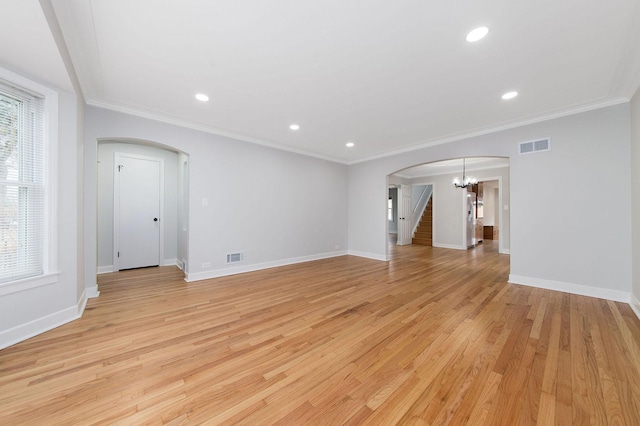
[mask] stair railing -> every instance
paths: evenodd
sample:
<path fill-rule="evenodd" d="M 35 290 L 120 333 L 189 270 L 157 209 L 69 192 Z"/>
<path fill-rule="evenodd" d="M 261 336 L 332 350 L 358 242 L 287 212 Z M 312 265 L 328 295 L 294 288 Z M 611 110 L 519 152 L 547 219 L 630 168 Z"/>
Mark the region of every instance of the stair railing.
<path fill-rule="evenodd" d="M 433 189 L 432 185 L 426 185 L 419 198 L 414 209 L 413 214 L 413 218 L 415 218 L 415 222 L 412 228 L 412 238 L 414 237 L 416 230 L 424 212 L 430 200 L 432 195 Z"/>

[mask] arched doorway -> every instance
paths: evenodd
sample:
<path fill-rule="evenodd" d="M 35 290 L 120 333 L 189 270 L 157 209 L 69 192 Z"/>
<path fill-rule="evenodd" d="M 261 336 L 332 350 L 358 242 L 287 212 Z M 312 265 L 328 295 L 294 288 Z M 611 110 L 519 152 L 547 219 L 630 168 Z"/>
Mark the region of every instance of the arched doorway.
<path fill-rule="evenodd" d="M 158 240 L 159 266 L 174 265 L 184 270 L 188 260 L 188 197 L 189 155 L 183 152 L 164 145 L 146 141 L 105 138 L 97 141 L 97 248 L 97 273 L 105 273 L 120 269 L 117 257 L 121 254 L 117 248 L 118 240 L 118 209 L 114 214 L 114 208 L 117 204 L 118 187 L 114 184 L 118 182 L 120 164 L 116 164 L 116 159 L 128 159 L 133 162 L 139 159 L 157 160 L 162 166 L 163 179 L 160 190 L 162 210 L 158 218 L 157 224 L 161 234 Z M 135 262 L 130 265 L 136 266 Z"/>
<path fill-rule="evenodd" d="M 436 247 L 463 250 L 469 249 L 467 224 L 468 220 L 467 191 L 456 188 L 452 183 L 454 178 L 462 179 L 463 165 L 462 158 L 416 165 L 400 170 L 387 176 L 387 186 L 392 185 L 408 191 L 412 199 L 411 210 L 399 215 L 406 221 L 413 237 L 427 203 L 420 204 L 415 198 L 419 193 L 424 195 L 425 191 L 411 191 L 417 187 L 431 186 L 432 225 L 433 229 L 432 245 Z M 494 229 L 498 243 L 496 248 L 500 253 L 509 254 L 510 250 L 509 189 L 509 159 L 502 157 L 472 157 L 465 160 L 465 169 L 479 181 L 487 185 L 488 190 L 486 199 L 491 203 L 490 210 L 481 206 L 488 218 L 485 224 L 492 231 L 492 240 Z M 387 246 L 387 257 L 391 256 L 388 244 Z M 480 229 L 481 235 L 485 229 Z"/>

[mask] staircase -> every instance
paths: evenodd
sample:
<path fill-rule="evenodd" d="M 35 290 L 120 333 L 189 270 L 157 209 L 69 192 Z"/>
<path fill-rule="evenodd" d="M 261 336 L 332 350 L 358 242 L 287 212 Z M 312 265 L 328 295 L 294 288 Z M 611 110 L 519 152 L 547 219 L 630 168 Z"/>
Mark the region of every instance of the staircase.
<path fill-rule="evenodd" d="M 415 233 L 412 240 L 412 244 L 424 245 L 428 246 L 432 246 L 432 215 L 433 195 L 427 205 L 423 213 Z"/>

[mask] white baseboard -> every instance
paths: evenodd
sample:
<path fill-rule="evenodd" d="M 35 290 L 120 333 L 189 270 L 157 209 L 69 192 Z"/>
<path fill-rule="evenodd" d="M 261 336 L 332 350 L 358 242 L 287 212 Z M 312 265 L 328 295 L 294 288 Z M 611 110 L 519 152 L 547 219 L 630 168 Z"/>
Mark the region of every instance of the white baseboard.
<path fill-rule="evenodd" d="M 388 261 L 390 260 L 390 256 L 386 255 L 382 255 L 376 254 L 357 251 L 351 250 L 349 250 L 347 254 L 350 255 L 376 260 L 383 261 Z"/>
<path fill-rule="evenodd" d="M 438 248 L 454 249 L 459 250 L 467 250 L 468 248 L 464 246 L 448 244 L 437 243 L 433 243 L 432 246 Z"/>
<path fill-rule="evenodd" d="M 81 317 L 86 307 L 88 300 L 86 289 L 81 293 L 80 299 L 77 304 L 77 318 Z"/>
<path fill-rule="evenodd" d="M 176 266 L 181 270 L 184 272 L 185 270 L 185 265 L 186 261 L 182 260 L 176 259 Z"/>
<path fill-rule="evenodd" d="M 185 281 L 191 282 L 209 279 L 255 271 L 305 262 L 341 256 L 347 255 L 347 251 L 335 251 L 321 254 L 287 259 L 250 265 L 233 267 L 208 271 L 193 273 L 185 273 Z"/>
<path fill-rule="evenodd" d="M 631 295 L 629 304 L 632 309 L 638 318 L 640 319 L 640 300 L 632 293 Z"/>
<path fill-rule="evenodd" d="M 99 292 L 97 284 L 96 286 L 85 288 L 85 291 L 88 299 L 91 298 L 95 298 L 99 297 L 100 292 Z"/>
<path fill-rule="evenodd" d="M 501 249 L 503 250 L 499 250 L 500 255 L 501 254 L 505 254 L 510 255 L 510 249 Z"/>
<path fill-rule="evenodd" d="M 113 265 L 109 265 L 105 266 L 98 266 L 97 269 L 97 274 L 102 274 L 114 272 L 113 267 Z"/>
<path fill-rule="evenodd" d="M 114 271 L 113 265 L 108 265 L 106 266 L 99 266 L 97 269 L 97 274 L 102 274 L 115 272 Z M 162 266 L 179 266 L 178 264 L 178 260 L 174 258 L 175 259 L 166 259 L 162 262 Z"/>
<path fill-rule="evenodd" d="M 5 348 L 68 323 L 81 317 L 86 306 L 87 300 L 86 293 L 84 291 L 76 305 L 20 325 L 4 331 L 0 331 L 0 349 Z"/>
<path fill-rule="evenodd" d="M 543 279 L 530 277 L 521 276 L 510 274 L 508 282 L 510 283 L 546 289 L 563 292 L 586 296 L 626 303 L 630 303 L 631 299 L 631 293 L 622 291 L 589 286 Z"/>

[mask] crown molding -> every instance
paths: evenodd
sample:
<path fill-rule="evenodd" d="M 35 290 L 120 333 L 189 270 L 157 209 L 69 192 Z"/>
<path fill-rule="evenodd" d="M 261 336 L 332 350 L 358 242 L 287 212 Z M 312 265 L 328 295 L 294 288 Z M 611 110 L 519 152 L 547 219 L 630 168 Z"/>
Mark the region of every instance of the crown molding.
<path fill-rule="evenodd" d="M 352 165 L 401 154 L 435 146 L 498 132 L 560 118 L 629 102 L 630 99 L 626 97 L 616 97 L 612 98 L 603 99 L 590 103 L 572 107 L 553 112 L 549 112 L 519 120 L 507 122 L 488 127 L 451 135 L 438 139 L 420 142 L 403 148 L 383 152 L 360 159 L 350 161 L 346 164 Z"/>
<path fill-rule="evenodd" d="M 176 118 L 172 116 L 155 113 L 113 103 L 92 99 L 87 99 L 87 104 L 93 106 L 182 127 L 217 135 L 293 153 L 346 165 L 353 165 L 444 144 L 538 123 L 629 102 L 629 97 L 616 97 L 601 100 L 590 103 L 572 107 L 558 111 L 546 113 L 520 120 L 502 123 L 497 125 L 451 135 L 441 138 L 422 142 L 398 149 L 387 151 L 353 160 L 348 160 L 325 155 L 312 151 L 295 148 L 286 145 L 241 134 Z"/>
<path fill-rule="evenodd" d="M 267 147 L 337 163 L 348 165 L 347 160 L 321 154 L 311 151 L 295 148 L 285 145 L 233 132 L 180 119 L 167 115 L 165 115 L 107 102 L 91 99 L 86 102 L 88 105 L 139 117 L 177 126 L 203 132 L 214 135 L 226 137 Z"/>

